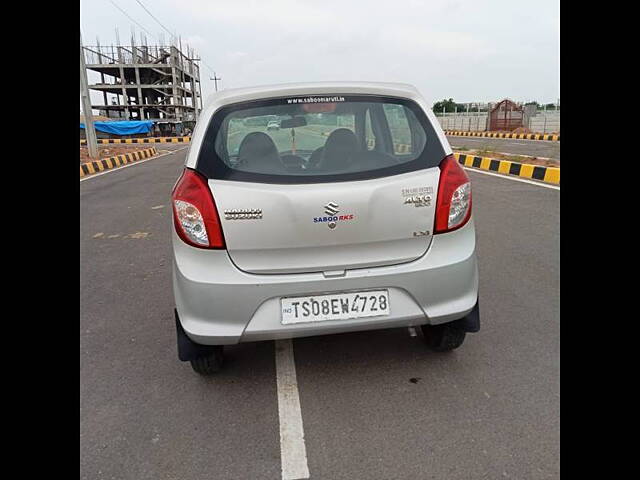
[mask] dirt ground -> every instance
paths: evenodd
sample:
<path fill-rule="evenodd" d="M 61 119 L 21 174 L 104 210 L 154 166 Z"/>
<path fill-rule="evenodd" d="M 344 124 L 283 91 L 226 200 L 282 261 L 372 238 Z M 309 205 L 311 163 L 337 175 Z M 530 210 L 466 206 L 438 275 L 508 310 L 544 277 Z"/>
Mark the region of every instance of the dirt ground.
<path fill-rule="evenodd" d="M 525 127 L 519 127 L 517 128 L 510 133 L 520 134 L 522 133 L 526 134 L 533 133 L 532 131 Z"/>
<path fill-rule="evenodd" d="M 545 159 L 529 156 L 511 155 L 484 150 L 459 150 L 459 153 L 476 156 L 493 158 L 500 160 L 506 160 L 514 162 L 560 168 L 560 161 L 556 159 Z"/>
<path fill-rule="evenodd" d="M 116 156 L 122 154 L 131 153 L 137 151 L 144 150 L 151 147 L 148 145 L 111 145 L 107 144 L 105 145 L 98 145 L 100 159 Z M 86 146 L 80 146 L 80 163 L 86 163 L 95 160 L 88 157 L 88 150 Z"/>

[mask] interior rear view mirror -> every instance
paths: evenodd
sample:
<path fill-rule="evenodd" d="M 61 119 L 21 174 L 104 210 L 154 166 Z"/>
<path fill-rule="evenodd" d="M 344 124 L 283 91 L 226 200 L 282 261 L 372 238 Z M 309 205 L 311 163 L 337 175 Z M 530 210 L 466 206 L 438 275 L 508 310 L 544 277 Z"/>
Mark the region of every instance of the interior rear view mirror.
<path fill-rule="evenodd" d="M 301 116 L 297 116 L 290 119 L 286 119 L 281 121 L 280 128 L 292 128 L 306 126 L 307 124 L 306 118 Z"/>

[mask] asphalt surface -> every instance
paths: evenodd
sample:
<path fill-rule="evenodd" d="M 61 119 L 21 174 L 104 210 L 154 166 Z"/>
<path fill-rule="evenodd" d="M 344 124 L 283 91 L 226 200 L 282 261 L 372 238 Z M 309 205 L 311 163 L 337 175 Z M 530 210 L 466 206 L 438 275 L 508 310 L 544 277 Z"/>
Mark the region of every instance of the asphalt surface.
<path fill-rule="evenodd" d="M 505 139 L 478 137 L 446 136 L 454 151 L 459 147 L 477 150 L 486 150 L 496 152 L 540 157 L 560 160 L 560 142 L 550 141 L 511 139 Z"/>
<path fill-rule="evenodd" d="M 559 190 L 472 172 L 478 248 L 482 329 L 468 336 L 463 347 L 447 355 L 426 350 L 419 332 L 414 338 L 406 328 L 298 339 L 293 344 L 310 479 L 428 478 L 433 479 L 508 478 L 531 479 L 559 478 Z M 278 406 L 273 342 L 247 343 L 227 348 L 226 368 L 218 377 L 202 378 L 177 359 L 171 283 L 170 190 L 183 166 L 185 146 L 168 146 L 175 153 L 80 182 L 81 231 L 80 415 L 81 479 L 281 479 Z"/>

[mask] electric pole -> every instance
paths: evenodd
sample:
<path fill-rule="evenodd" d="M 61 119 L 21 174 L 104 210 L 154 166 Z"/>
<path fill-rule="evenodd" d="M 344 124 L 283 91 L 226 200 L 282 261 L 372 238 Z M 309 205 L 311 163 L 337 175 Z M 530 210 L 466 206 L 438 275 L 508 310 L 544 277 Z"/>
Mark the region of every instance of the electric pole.
<path fill-rule="evenodd" d="M 210 80 L 213 80 L 215 85 L 215 90 L 217 93 L 218 89 L 218 85 L 217 84 L 218 80 L 221 80 L 221 78 L 216 76 L 216 74 L 214 71 L 214 76 L 211 78 L 210 76 Z"/>
<path fill-rule="evenodd" d="M 80 80 L 81 98 L 83 109 L 87 145 L 90 158 L 98 159 L 98 152 L 97 139 L 94 127 L 92 115 L 91 103 L 88 88 L 88 83 L 83 49 L 82 45 L 81 34 L 80 35 Z"/>

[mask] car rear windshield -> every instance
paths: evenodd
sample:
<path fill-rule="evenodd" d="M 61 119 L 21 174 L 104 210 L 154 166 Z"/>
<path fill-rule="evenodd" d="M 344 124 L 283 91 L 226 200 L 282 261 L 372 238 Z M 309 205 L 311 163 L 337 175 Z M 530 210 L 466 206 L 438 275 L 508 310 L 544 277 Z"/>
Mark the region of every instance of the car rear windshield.
<path fill-rule="evenodd" d="M 272 99 L 232 104 L 218 110 L 213 116 L 205 134 L 198 157 L 196 169 L 209 178 L 270 183 L 314 183 L 371 179 L 438 166 L 446 153 L 423 110 L 414 102 L 406 99 L 365 95 L 331 95 Z"/>

